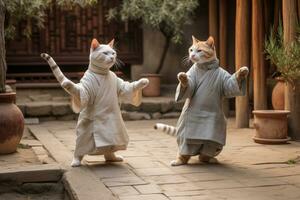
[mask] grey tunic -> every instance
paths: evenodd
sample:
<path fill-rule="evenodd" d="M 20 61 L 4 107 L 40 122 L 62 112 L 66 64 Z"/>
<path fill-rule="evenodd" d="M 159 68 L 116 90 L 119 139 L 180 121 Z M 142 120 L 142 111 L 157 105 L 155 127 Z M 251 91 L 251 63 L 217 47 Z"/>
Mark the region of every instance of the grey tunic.
<path fill-rule="evenodd" d="M 188 81 L 188 85 L 185 89 L 179 84 L 176 91 L 175 101 L 178 101 L 182 99 L 186 99 L 182 112 L 177 124 L 177 141 L 179 148 L 179 152 L 183 155 L 195 155 L 202 152 L 195 152 L 195 144 L 203 145 L 206 141 L 210 144 L 216 144 L 216 150 L 221 149 L 224 144 L 225 146 L 226 136 L 226 119 L 222 109 L 222 101 L 224 97 L 232 97 L 245 94 L 246 82 L 244 79 L 239 85 L 235 75 L 236 74 L 231 75 L 219 66 L 218 60 L 215 60 L 201 65 L 198 64 L 194 64 L 187 73 Z"/>

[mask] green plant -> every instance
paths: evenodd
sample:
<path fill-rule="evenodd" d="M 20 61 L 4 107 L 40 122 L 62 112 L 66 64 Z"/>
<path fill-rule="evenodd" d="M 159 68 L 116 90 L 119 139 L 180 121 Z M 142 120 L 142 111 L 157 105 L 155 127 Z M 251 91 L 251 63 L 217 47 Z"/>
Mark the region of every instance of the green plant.
<path fill-rule="evenodd" d="M 283 29 L 281 25 L 280 25 L 277 30 L 277 34 L 274 30 L 274 28 L 271 29 L 271 32 L 269 37 L 265 42 L 265 50 L 267 54 L 267 59 L 268 59 L 277 67 L 277 71 L 281 74 L 280 75 L 284 80 L 293 84 L 294 81 L 299 79 L 300 77 L 300 37 L 299 32 L 300 34 L 299 27 L 294 42 L 291 43 L 286 45 L 284 44 Z"/>
<path fill-rule="evenodd" d="M 109 21 L 113 19 L 119 19 L 123 21 L 134 20 L 140 20 L 143 24 L 148 25 L 161 31 L 166 40 L 161 58 L 159 64 L 157 68 L 156 73 L 160 72 L 163 66 L 166 55 L 171 41 L 175 43 L 180 43 L 182 38 L 183 30 L 182 32 L 183 26 L 191 21 L 191 15 L 198 5 L 198 0 L 123 0 L 121 5 L 117 7 L 110 10 L 107 17 Z"/>
<path fill-rule="evenodd" d="M 5 93 L 6 70 L 7 69 L 5 56 L 6 52 L 5 47 L 5 38 L 12 38 L 15 33 L 15 28 L 21 20 L 27 24 L 26 28 L 23 30 L 23 34 L 28 37 L 31 35 L 31 26 L 36 25 L 42 27 L 45 14 L 46 10 L 52 3 L 56 3 L 56 4 L 65 8 L 71 8 L 76 5 L 83 7 L 97 2 L 97 0 L 36 0 L 0 0 L 0 93 Z"/>

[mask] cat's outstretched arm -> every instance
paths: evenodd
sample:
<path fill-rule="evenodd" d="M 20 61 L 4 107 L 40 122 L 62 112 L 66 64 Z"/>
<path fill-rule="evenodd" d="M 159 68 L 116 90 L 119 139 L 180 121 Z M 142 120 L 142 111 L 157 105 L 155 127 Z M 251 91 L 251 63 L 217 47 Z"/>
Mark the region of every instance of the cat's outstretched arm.
<path fill-rule="evenodd" d="M 141 102 L 142 96 L 142 89 L 148 85 L 149 84 L 149 80 L 145 78 L 143 78 L 137 81 L 130 83 L 119 78 L 117 78 L 118 96 L 123 100 L 125 100 L 136 106 L 139 106 Z"/>
<path fill-rule="evenodd" d="M 228 98 L 230 98 L 236 96 L 241 96 L 245 95 L 246 89 L 246 79 L 249 72 L 248 68 L 246 67 L 241 67 L 235 74 L 231 75 L 227 72 L 226 71 L 224 75 L 223 90 L 223 95 Z"/>

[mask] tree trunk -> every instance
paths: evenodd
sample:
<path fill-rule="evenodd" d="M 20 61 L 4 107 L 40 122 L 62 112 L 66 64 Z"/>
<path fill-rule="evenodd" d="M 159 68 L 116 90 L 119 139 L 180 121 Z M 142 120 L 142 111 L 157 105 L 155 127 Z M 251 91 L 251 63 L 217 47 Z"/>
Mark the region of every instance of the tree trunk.
<path fill-rule="evenodd" d="M 218 55 L 219 49 L 219 41 L 218 34 L 219 36 L 218 29 L 218 1 L 216 0 L 209 0 L 209 33 L 214 39 L 215 46 L 216 50 L 216 54 Z"/>
<path fill-rule="evenodd" d="M 163 52 L 160 60 L 159 65 L 156 71 L 156 74 L 159 74 L 161 71 L 163 67 L 166 56 L 170 45 L 170 38 L 165 36 L 166 40 L 163 50 Z"/>
<path fill-rule="evenodd" d="M 236 71 L 242 66 L 250 66 L 250 6 L 249 1 L 243 0 L 236 0 L 236 17 L 235 40 L 235 44 L 236 54 L 235 59 Z M 237 128 L 245 128 L 249 127 L 249 93 L 247 87 L 246 95 L 242 97 L 236 97 L 236 124 Z"/>
<path fill-rule="evenodd" d="M 288 83 L 285 89 L 285 108 L 286 110 L 290 110 L 291 113 L 288 119 L 288 123 L 289 135 L 294 139 L 300 139 L 300 122 L 299 124 L 300 118 L 300 94 L 299 96 L 300 90 L 300 80 L 297 80 L 295 85 L 295 91 L 292 86 Z M 297 17 L 296 6 L 296 0 L 284 0 L 282 5 L 283 19 L 284 41 L 285 45 L 289 45 L 291 42 L 295 40 L 296 32 Z"/>
<path fill-rule="evenodd" d="M 263 17 L 264 19 L 263 12 L 263 1 L 259 0 L 252 0 L 252 55 L 253 75 L 253 79 L 254 101 L 254 110 L 263 110 L 267 109 L 267 99 L 266 76 L 265 63 L 264 52 L 264 26 L 263 21 L 264 23 Z"/>
<path fill-rule="evenodd" d="M 5 15 L 5 11 L 4 2 L 1 0 L 0 1 L 0 93 L 4 93 L 5 91 L 6 72 L 6 60 L 5 43 L 4 27 Z"/>

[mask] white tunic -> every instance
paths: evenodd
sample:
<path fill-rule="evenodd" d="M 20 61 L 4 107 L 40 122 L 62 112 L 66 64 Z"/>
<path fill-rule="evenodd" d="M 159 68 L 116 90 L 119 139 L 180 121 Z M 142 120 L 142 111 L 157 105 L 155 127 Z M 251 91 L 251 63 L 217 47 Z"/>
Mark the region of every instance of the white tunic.
<path fill-rule="evenodd" d="M 141 89 L 135 89 L 136 82 L 129 83 L 124 81 L 116 76 L 113 72 L 110 71 L 105 75 L 95 73 L 88 69 L 78 85 L 80 89 L 80 101 L 75 104 L 81 110 L 76 129 L 77 136 L 75 152 L 75 156 L 82 156 L 86 154 L 103 154 L 108 151 L 125 150 L 128 144 L 129 139 L 127 133 L 122 117 L 119 104 L 119 99 L 125 99 L 137 107 L 141 102 Z"/>

